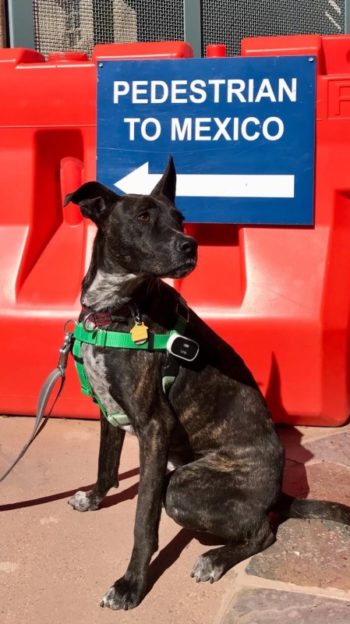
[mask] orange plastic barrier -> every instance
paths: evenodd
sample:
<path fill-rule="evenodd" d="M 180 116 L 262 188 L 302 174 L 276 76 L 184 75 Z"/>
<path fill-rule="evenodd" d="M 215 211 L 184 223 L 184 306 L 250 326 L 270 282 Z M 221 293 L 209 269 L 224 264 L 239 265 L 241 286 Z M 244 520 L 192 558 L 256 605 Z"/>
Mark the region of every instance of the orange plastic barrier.
<path fill-rule="evenodd" d="M 313 55 L 317 57 L 317 101 L 315 227 L 253 227 L 218 225 L 192 225 L 188 227 L 199 240 L 199 263 L 195 272 L 184 280 L 178 280 L 175 286 L 203 318 L 241 353 L 259 381 L 277 421 L 318 425 L 339 425 L 347 419 L 349 410 L 350 212 L 350 177 L 348 159 L 350 140 L 350 36 L 323 37 L 311 35 L 247 39 L 242 42 L 242 56 Z M 2 254 L 0 273 L 0 332 L 3 364 L 0 379 L 0 408 L 3 413 L 34 413 L 38 390 L 49 370 L 55 366 L 65 320 L 78 315 L 80 283 L 88 262 L 94 230 L 72 205 L 62 210 L 62 197 L 84 181 L 95 178 L 95 64 L 99 58 L 174 58 L 192 55 L 188 45 L 178 42 L 154 44 L 132 44 L 97 46 L 92 63 L 83 55 L 52 55 L 47 62 L 37 53 L 25 50 L 0 50 L 0 75 L 7 94 L 0 102 L 0 153 L 3 196 L 0 209 L 0 247 Z M 75 374 L 69 372 L 66 388 L 58 404 L 56 415 L 96 417 L 96 409 L 80 393 Z"/>

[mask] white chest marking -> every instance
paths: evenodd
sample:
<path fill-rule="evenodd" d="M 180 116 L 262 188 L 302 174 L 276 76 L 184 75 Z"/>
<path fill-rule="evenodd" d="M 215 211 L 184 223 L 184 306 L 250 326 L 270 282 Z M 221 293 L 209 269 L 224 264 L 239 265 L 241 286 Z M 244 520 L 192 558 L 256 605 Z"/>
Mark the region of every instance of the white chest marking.
<path fill-rule="evenodd" d="M 93 345 L 83 343 L 81 348 L 85 371 L 94 393 L 104 407 L 108 414 L 119 413 L 123 413 L 123 409 L 113 398 L 110 393 L 110 385 L 107 378 L 107 372 L 104 355 L 100 353 L 94 356 L 93 351 Z M 125 425 L 121 427 L 128 432 L 133 433 L 132 425 Z"/>
<path fill-rule="evenodd" d="M 123 292 L 134 283 L 136 284 L 140 279 L 140 277 L 133 274 L 113 274 L 98 270 L 92 283 L 88 289 L 84 294 L 82 302 L 85 306 L 92 308 L 97 311 L 123 303 L 128 300 L 128 297 L 123 297 Z"/>

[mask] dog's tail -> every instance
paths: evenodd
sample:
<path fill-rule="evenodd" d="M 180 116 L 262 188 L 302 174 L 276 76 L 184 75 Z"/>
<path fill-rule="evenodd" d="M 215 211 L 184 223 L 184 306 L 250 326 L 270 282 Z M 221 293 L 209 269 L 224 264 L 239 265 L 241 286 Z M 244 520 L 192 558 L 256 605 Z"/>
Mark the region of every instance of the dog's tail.
<path fill-rule="evenodd" d="M 315 519 L 332 520 L 346 525 L 350 525 L 350 507 L 343 504 L 330 501 L 325 501 L 309 499 L 301 499 L 295 498 L 282 492 L 272 511 L 277 513 L 285 519 L 290 518 Z"/>

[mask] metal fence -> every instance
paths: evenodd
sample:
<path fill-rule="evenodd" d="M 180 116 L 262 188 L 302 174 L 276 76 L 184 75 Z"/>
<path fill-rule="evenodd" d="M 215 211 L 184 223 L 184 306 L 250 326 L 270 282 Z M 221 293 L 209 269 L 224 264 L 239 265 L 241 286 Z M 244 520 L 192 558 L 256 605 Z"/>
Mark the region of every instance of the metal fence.
<path fill-rule="evenodd" d="M 33 0 L 35 48 L 46 55 L 49 51 L 72 50 L 82 50 L 90 53 L 95 43 L 102 43 L 136 41 L 151 41 L 183 39 L 183 13 L 182 0 L 170 0 L 166 1 L 158 0 Z"/>
<path fill-rule="evenodd" d="M 345 0 L 211 0 L 202 0 L 202 37 L 204 51 L 206 45 L 212 43 L 226 43 L 229 55 L 239 53 L 241 38 L 249 36 L 260 36 L 317 33 L 322 34 L 337 34 L 345 32 Z"/>
<path fill-rule="evenodd" d="M 331 34 L 349 32 L 350 0 L 0 0 L 7 5 L 9 44 L 17 46 L 26 45 L 31 41 L 37 50 L 45 54 L 51 51 L 80 50 L 90 53 L 95 43 L 110 42 L 175 40 L 186 40 L 194 46 L 197 56 L 204 52 L 209 43 L 226 43 L 229 55 L 239 53 L 240 41 L 245 36 L 296 34 L 308 33 Z"/>

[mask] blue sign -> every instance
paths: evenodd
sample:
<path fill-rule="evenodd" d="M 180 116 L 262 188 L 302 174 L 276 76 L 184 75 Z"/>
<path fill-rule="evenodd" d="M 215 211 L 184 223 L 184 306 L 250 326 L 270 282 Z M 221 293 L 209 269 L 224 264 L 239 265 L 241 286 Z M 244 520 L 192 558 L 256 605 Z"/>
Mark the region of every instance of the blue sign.
<path fill-rule="evenodd" d="M 134 61 L 107 60 L 99 63 L 98 78 L 97 151 L 97 179 L 119 193 L 150 193 L 166 167 L 169 155 L 173 156 L 177 172 L 177 204 L 188 222 L 309 225 L 313 223 L 314 137 L 315 119 L 315 57 L 263 57 Z"/>

